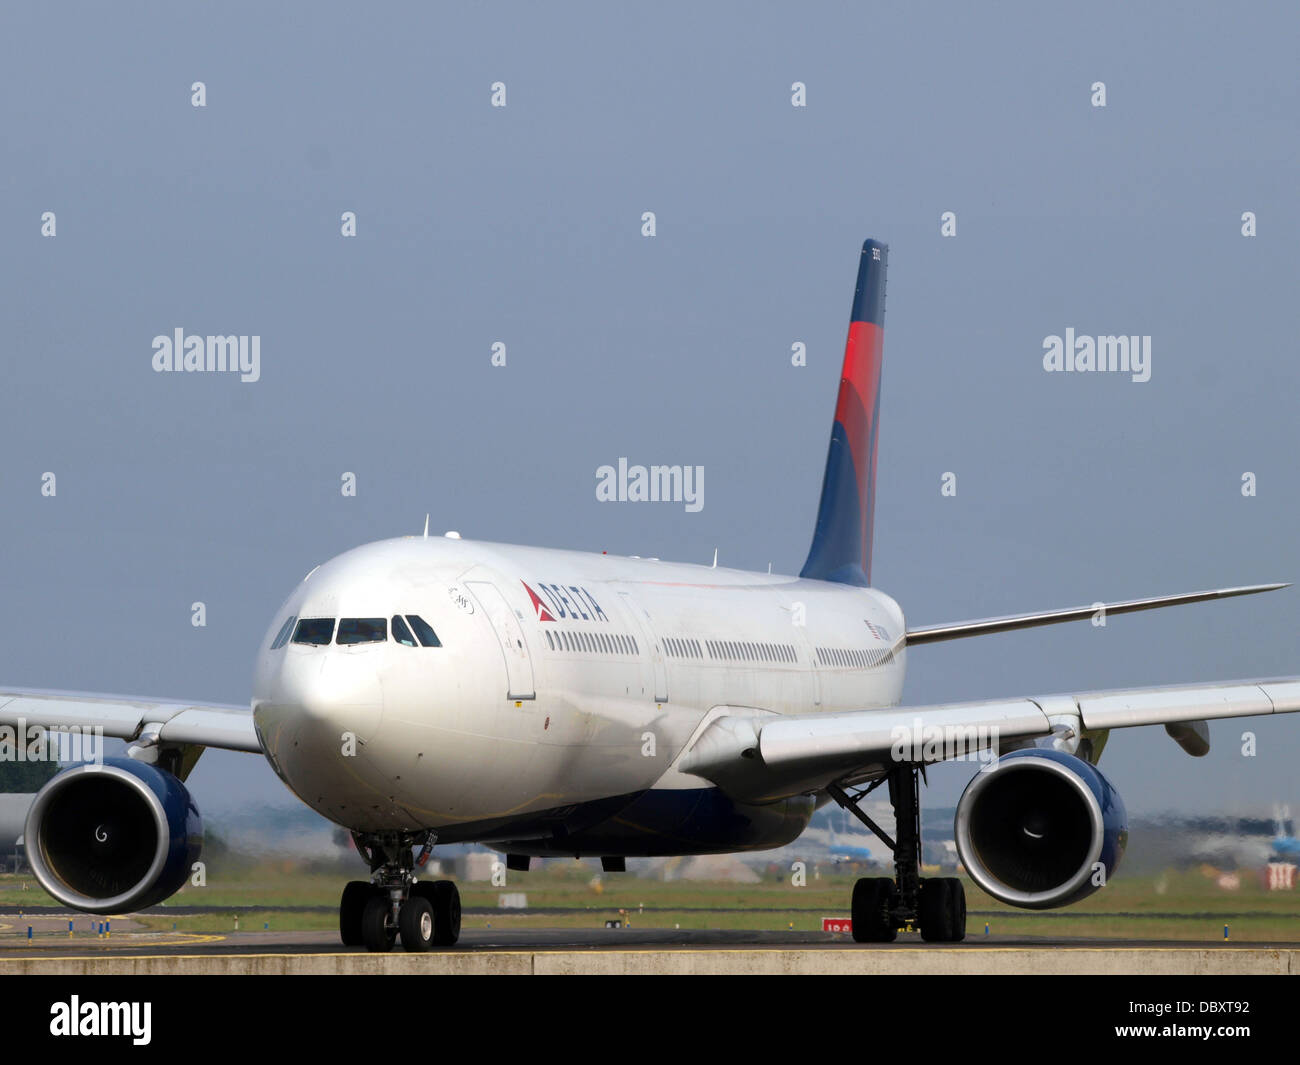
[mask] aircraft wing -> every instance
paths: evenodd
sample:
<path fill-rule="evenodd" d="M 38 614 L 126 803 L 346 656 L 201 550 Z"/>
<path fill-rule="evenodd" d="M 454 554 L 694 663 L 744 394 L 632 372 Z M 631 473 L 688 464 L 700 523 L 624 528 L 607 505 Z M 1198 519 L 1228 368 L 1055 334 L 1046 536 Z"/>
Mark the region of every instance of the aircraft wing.
<path fill-rule="evenodd" d="M 899 760 L 926 764 L 958 757 L 975 758 L 979 750 L 1007 750 L 1054 734 L 1066 739 L 1115 728 L 1161 724 L 1192 754 L 1208 751 L 1205 720 L 1300 712 L 1300 676 L 1056 695 L 803 715 L 746 716 L 738 713 L 716 718 L 697 736 L 675 763 L 679 771 L 708 779 L 739 798 L 763 800 L 822 790 L 829 784 L 860 781 L 879 776 Z"/>
<path fill-rule="evenodd" d="M 1261 593 L 1289 587 L 1284 583 L 1245 586 L 1106 603 L 1025 614 L 994 617 L 907 630 L 906 643 L 908 647 L 966 637 L 984 635 L 1092 618 L 1098 615 L 1118 615 L 1160 608 Z"/>
<path fill-rule="evenodd" d="M 8 739 L 6 726 L 13 730 L 38 726 L 51 731 L 77 729 L 84 731 L 99 727 L 106 736 L 147 744 L 209 747 L 256 753 L 262 752 L 250 707 L 156 698 L 34 689 L 0 690 L 0 740 Z"/>

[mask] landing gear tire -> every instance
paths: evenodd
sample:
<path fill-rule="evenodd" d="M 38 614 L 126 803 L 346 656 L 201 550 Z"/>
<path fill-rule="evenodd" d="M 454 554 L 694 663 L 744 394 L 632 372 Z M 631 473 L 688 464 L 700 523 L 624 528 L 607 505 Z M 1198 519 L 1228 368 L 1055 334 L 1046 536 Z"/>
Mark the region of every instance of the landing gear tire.
<path fill-rule="evenodd" d="M 362 941 L 368 952 L 385 953 L 391 950 L 395 942 L 397 932 L 389 926 L 391 904 L 387 895 L 377 893 L 367 900 L 362 911 L 361 923 Z"/>
<path fill-rule="evenodd" d="M 362 931 L 362 916 L 365 905 L 374 893 L 374 888 L 370 883 L 363 881 L 351 881 L 344 888 L 339 909 L 339 927 L 342 944 L 349 947 L 363 946 L 364 942 Z"/>
<path fill-rule="evenodd" d="M 888 878 L 872 877 L 857 879 L 853 891 L 851 912 L 853 937 L 856 942 L 891 942 L 896 939 L 897 930 L 890 915 L 897 902 L 897 892 L 892 880 Z"/>
<path fill-rule="evenodd" d="M 950 890 L 953 935 L 949 942 L 962 942 L 966 935 L 967 913 L 964 886 L 958 878 L 947 878 L 952 886 Z"/>
<path fill-rule="evenodd" d="M 452 881 L 421 881 L 411 886 L 411 897 L 419 896 L 427 900 L 432 908 L 434 923 L 433 946 L 452 946 L 458 941 L 461 928 L 461 904 L 458 890 Z"/>
<path fill-rule="evenodd" d="M 399 928 L 403 949 L 408 952 L 425 952 L 431 949 L 435 934 L 435 923 L 433 907 L 428 899 L 421 894 L 412 893 L 402 905 L 399 914 Z"/>
<path fill-rule="evenodd" d="M 361 945 L 373 953 L 391 951 L 399 934 L 406 952 L 425 952 L 435 945 L 453 945 L 459 937 L 461 922 L 460 896 L 454 884 L 447 882 L 425 883 L 416 881 L 416 869 L 422 868 L 436 841 L 436 832 L 428 830 L 417 833 L 399 831 L 353 832 L 354 843 L 371 870 L 371 883 L 353 882 L 346 886 L 340 906 L 340 935 L 345 945 Z"/>
<path fill-rule="evenodd" d="M 452 881 L 437 881 L 431 885 L 432 891 L 432 904 L 434 923 L 434 944 L 441 946 L 452 946 L 458 941 L 461 929 L 461 904 L 458 889 Z"/>
<path fill-rule="evenodd" d="M 935 878 L 922 881 L 918 898 L 918 919 L 923 940 L 931 942 L 959 942 L 965 938 L 966 910 L 964 887 L 957 878 Z"/>

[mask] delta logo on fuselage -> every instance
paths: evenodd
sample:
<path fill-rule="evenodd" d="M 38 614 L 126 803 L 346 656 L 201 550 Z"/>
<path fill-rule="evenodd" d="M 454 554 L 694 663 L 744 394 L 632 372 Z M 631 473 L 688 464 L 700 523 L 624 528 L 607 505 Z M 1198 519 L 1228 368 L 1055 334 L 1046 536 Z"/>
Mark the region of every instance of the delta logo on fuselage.
<path fill-rule="evenodd" d="M 559 619 L 582 620 L 598 620 L 608 623 L 610 619 L 585 587 L 563 586 L 538 582 L 536 586 L 541 592 L 540 596 L 527 582 L 520 580 L 529 596 L 539 622 L 554 622 Z"/>

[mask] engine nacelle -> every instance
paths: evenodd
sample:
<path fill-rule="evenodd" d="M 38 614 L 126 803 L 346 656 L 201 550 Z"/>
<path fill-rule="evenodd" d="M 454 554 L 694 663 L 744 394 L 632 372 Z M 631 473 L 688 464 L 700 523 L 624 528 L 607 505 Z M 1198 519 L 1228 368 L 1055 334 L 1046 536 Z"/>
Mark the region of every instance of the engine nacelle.
<path fill-rule="evenodd" d="M 955 826 L 956 846 L 968 874 L 985 892 L 1008 904 L 1031 909 L 1043 909 L 1067 905 L 1094 893 L 1117 870 L 1128 839 L 1127 814 L 1121 797 L 1096 767 L 1074 756 L 1053 750 L 1023 749 L 1001 757 L 971 780 L 958 803 Z"/>
<path fill-rule="evenodd" d="M 25 825 L 26 857 L 40 883 L 51 895 L 73 908 L 93 913 L 129 912 L 151 906 L 175 893 L 184 883 L 201 852 L 203 821 L 191 796 L 178 777 L 145 763 L 125 758 L 71 767 L 59 773 L 36 794 Z"/>

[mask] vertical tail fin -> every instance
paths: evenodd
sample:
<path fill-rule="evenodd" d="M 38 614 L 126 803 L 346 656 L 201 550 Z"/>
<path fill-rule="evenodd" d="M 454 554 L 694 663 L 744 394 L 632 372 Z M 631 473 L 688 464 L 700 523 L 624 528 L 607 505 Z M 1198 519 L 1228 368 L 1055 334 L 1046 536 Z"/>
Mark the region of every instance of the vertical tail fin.
<path fill-rule="evenodd" d="M 863 245 L 835 415 L 813 541 L 800 577 L 867 586 L 870 582 L 879 404 L 888 246 L 869 238 Z"/>

